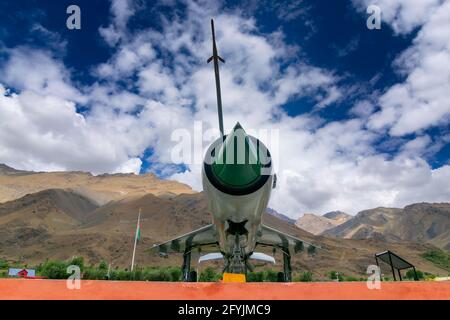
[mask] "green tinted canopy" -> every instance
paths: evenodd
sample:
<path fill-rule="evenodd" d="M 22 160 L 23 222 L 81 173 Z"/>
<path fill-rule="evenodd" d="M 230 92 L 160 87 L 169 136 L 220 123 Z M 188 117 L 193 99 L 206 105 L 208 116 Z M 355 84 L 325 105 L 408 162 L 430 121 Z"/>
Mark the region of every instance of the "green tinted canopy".
<path fill-rule="evenodd" d="M 214 174 L 223 185 L 230 187 L 245 187 L 252 184 L 254 182 L 260 177 L 262 165 L 259 156 L 258 147 L 246 133 L 239 123 L 237 123 L 230 134 L 226 136 L 227 137 L 214 156 L 214 161 L 212 165 L 212 170 Z"/>

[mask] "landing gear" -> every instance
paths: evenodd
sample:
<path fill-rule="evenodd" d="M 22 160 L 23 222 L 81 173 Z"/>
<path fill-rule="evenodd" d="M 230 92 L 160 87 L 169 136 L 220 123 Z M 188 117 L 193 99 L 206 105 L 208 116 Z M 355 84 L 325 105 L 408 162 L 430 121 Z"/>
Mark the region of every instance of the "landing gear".
<path fill-rule="evenodd" d="M 236 233 L 235 235 L 235 239 L 233 253 L 233 257 L 230 264 L 229 268 L 232 273 L 239 274 L 246 274 L 246 265 L 243 252 L 243 249 L 240 244 L 240 235 Z"/>
<path fill-rule="evenodd" d="M 187 282 L 197 282 L 197 273 L 195 270 L 191 270 L 191 255 L 193 247 L 194 246 L 187 245 L 184 252 L 183 256 L 182 273 L 182 281 Z"/>
<path fill-rule="evenodd" d="M 285 282 L 284 277 L 284 273 L 282 272 L 278 272 L 277 275 L 277 282 Z"/>
<path fill-rule="evenodd" d="M 282 249 L 283 255 L 283 280 L 285 282 L 291 282 L 292 280 L 292 273 L 291 262 L 291 258 L 289 250 L 289 246 L 288 248 L 287 246 Z"/>
<path fill-rule="evenodd" d="M 185 282 L 192 282 L 191 272 L 190 270 L 191 260 L 191 256 L 192 248 L 187 246 L 183 255 L 182 275 L 182 280 Z M 195 282 L 196 280 L 196 274 L 195 276 Z"/>
<path fill-rule="evenodd" d="M 197 282 L 197 272 L 193 270 L 193 271 L 190 272 L 189 281 L 190 282 Z"/>

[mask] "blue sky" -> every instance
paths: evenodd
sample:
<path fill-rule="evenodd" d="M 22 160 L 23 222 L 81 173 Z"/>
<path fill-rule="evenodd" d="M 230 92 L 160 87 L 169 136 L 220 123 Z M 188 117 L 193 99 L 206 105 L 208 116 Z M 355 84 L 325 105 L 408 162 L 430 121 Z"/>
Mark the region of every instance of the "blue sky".
<path fill-rule="evenodd" d="M 205 63 L 211 51 L 209 19 L 215 17 L 219 52 L 227 61 L 221 68 L 224 100 L 225 126 L 229 129 L 239 120 L 245 128 L 277 130 L 281 139 L 276 146 L 279 187 L 274 194 L 271 207 L 295 217 L 304 212 L 322 213 L 333 210 L 352 212 L 376 206 L 399 206 L 422 201 L 450 201 L 449 179 L 450 175 L 450 103 L 447 94 L 450 84 L 450 28 L 448 20 L 449 4 L 438 0 L 409 1 L 365 0 L 341 1 L 295 1 L 285 2 L 257 1 L 231 2 L 114 0 L 108 1 L 22 1 L 0 2 L 0 156 L 0 161 L 20 169 L 39 170 L 83 170 L 95 173 L 112 172 L 152 172 L 164 178 L 176 179 L 201 190 L 200 164 L 193 161 L 174 162 L 174 131 L 180 129 L 193 133 L 196 121 L 202 121 L 202 130 L 216 127 L 215 96 L 212 68 Z M 366 26 L 368 4 L 377 4 L 382 12 L 382 30 L 369 30 Z M 81 8 L 81 30 L 68 30 L 66 8 L 73 3 Z M 202 158 L 202 151 L 194 149 L 192 158 Z"/>

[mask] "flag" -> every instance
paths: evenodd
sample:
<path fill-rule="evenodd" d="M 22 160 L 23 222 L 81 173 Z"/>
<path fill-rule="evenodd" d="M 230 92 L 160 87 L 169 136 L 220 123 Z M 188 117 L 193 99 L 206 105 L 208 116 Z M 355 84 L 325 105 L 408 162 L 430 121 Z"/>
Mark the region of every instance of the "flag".
<path fill-rule="evenodd" d="M 136 235 L 136 241 L 139 242 L 140 240 L 141 235 L 140 231 L 140 227 L 138 224 Z"/>
<path fill-rule="evenodd" d="M 131 271 L 133 271 L 135 255 L 137 243 L 139 242 L 140 238 L 140 221 L 141 209 L 139 209 L 139 212 L 137 222 L 135 237 L 134 245 L 133 249 L 133 253 L 131 267 Z"/>

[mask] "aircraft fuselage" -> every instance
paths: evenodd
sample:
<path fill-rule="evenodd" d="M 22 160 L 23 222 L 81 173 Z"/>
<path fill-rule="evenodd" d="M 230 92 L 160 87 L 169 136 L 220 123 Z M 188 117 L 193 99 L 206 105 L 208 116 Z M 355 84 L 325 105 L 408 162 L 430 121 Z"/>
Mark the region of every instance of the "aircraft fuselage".
<path fill-rule="evenodd" d="M 239 123 L 225 139 L 220 138 L 210 147 L 206 154 L 202 174 L 203 189 L 207 200 L 208 209 L 212 216 L 216 229 L 220 250 L 231 269 L 237 269 L 241 267 L 233 265 L 233 260 L 237 261 L 242 260 L 241 264 L 246 262 L 248 258 L 254 251 L 256 244 L 258 233 L 261 229 L 262 217 L 267 208 L 273 184 L 273 176 L 270 155 L 265 147 L 259 140 L 246 134 Z M 226 153 L 219 170 L 214 170 L 214 166 L 219 162 L 217 155 L 221 152 Z M 223 152 L 224 147 L 228 149 L 228 154 L 232 149 L 235 154 L 227 157 L 227 152 Z M 251 152 L 260 153 L 255 156 Z M 257 165 L 251 163 L 252 159 Z"/>

